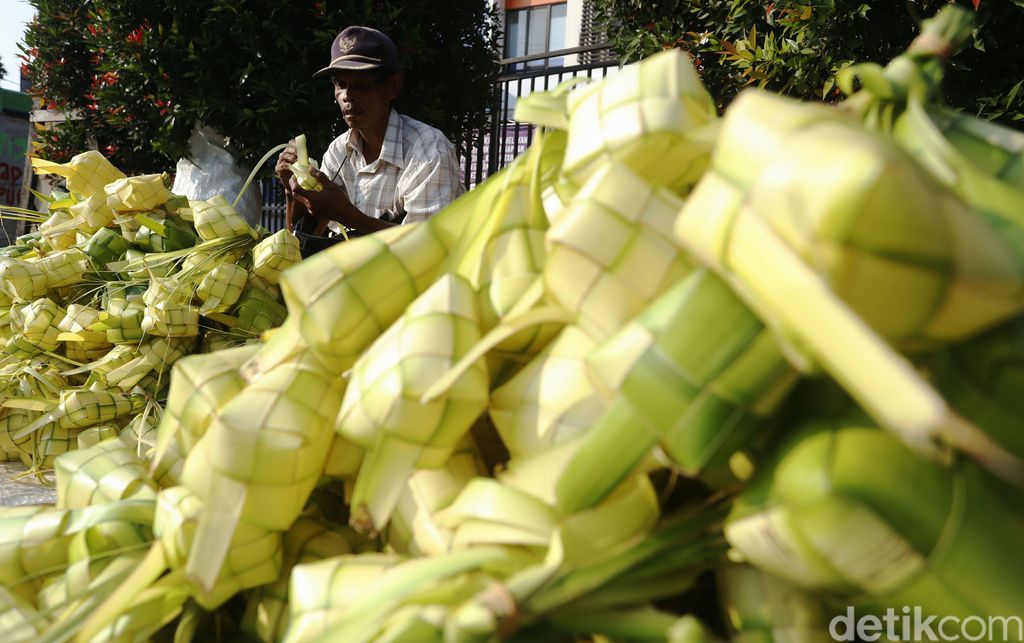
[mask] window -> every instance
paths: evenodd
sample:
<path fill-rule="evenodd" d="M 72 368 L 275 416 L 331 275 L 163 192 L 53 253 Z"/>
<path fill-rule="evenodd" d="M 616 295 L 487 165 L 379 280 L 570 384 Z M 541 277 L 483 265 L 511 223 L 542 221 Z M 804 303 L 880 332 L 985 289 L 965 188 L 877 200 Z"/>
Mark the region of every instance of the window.
<path fill-rule="evenodd" d="M 505 51 L 507 59 L 560 50 L 565 48 L 566 24 L 567 7 L 566 3 L 540 5 L 508 10 L 506 14 L 506 34 Z M 563 65 L 565 59 L 559 58 L 543 58 L 514 65 L 513 69 L 554 67 Z"/>

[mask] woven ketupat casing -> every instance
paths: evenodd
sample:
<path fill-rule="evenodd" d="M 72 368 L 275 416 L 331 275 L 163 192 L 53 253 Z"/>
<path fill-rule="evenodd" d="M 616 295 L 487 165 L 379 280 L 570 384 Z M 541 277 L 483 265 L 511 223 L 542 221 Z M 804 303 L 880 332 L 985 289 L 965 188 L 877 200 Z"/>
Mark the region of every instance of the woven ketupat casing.
<path fill-rule="evenodd" d="M 57 409 L 57 421 L 59 426 L 66 428 L 76 427 L 81 428 L 108 422 L 140 410 L 143 400 L 133 396 L 125 396 L 119 393 L 95 387 L 91 389 L 82 389 L 62 390 Z"/>
<path fill-rule="evenodd" d="M 106 264 L 116 261 L 127 252 L 131 245 L 122 235 L 110 228 L 104 227 L 97 230 L 83 247 L 83 252 L 92 259 L 97 269 L 106 269 Z"/>
<path fill-rule="evenodd" d="M 163 182 L 163 175 L 157 174 L 151 174 L 128 177 L 110 182 L 104 186 L 108 207 L 117 212 L 136 211 L 150 211 L 165 203 L 170 196 L 169 192 Z"/>
<path fill-rule="evenodd" d="M 257 352 L 259 346 L 254 344 L 220 351 L 215 354 L 198 354 L 185 357 L 174 364 L 165 410 L 159 431 L 163 433 L 174 429 L 185 451 L 189 452 L 206 431 L 210 423 L 227 403 L 245 387 L 245 382 L 238 373 L 239 367 Z"/>
<path fill-rule="evenodd" d="M 652 188 L 624 165 L 609 164 L 596 173 L 575 195 L 551 226 L 545 238 L 548 254 L 544 269 L 545 288 L 551 298 L 576 318 L 578 325 L 595 339 L 600 340 L 615 332 L 659 294 L 688 272 L 690 264 L 672 237 L 672 225 L 682 203 L 681 199 L 663 188 Z"/>
<path fill-rule="evenodd" d="M 60 334 L 59 324 L 67 313 L 52 300 L 47 298 L 42 298 L 31 303 L 23 309 L 24 322 L 21 331 L 21 335 L 24 340 L 43 351 L 54 351 L 59 344 L 58 338 Z"/>
<path fill-rule="evenodd" d="M 100 321 L 100 310 L 78 304 L 70 304 L 64 317 L 58 325 L 61 335 L 57 338 L 64 342 L 64 351 L 68 358 L 79 362 L 86 363 L 102 358 L 114 345 L 107 341 L 106 330 L 89 328 Z"/>
<path fill-rule="evenodd" d="M 238 301 L 230 311 L 237 317 L 237 324 L 229 330 L 231 334 L 246 339 L 258 339 L 263 332 L 279 326 L 284 322 L 288 315 L 286 308 L 276 297 L 260 287 L 250 284 L 242 293 Z"/>
<path fill-rule="evenodd" d="M 228 309 L 239 300 L 248 280 L 248 273 L 244 268 L 232 263 L 221 263 L 207 273 L 203 278 L 196 289 L 195 294 L 203 303 L 198 310 L 201 315 L 205 315 L 211 312 L 221 312 Z"/>
<path fill-rule="evenodd" d="M 606 404 L 589 381 L 584 357 L 593 350 L 596 342 L 576 326 L 568 326 L 544 349 L 507 382 L 492 392 L 488 412 L 495 426 L 511 456 L 526 456 L 544 451 L 579 436 L 588 430 L 605 411 Z"/>
<path fill-rule="evenodd" d="M 0 289 L 15 303 L 33 301 L 45 295 L 48 289 L 46 276 L 36 263 L 5 257 L 0 257 Z"/>
<path fill-rule="evenodd" d="M 223 501 L 216 493 L 219 478 L 245 488 L 241 518 L 268 529 L 285 530 L 298 515 L 321 474 L 333 436 L 333 422 L 341 402 L 344 380 L 326 372 L 311 354 L 276 365 L 231 398 L 192 449 L 185 465 L 183 482 L 212 507 Z"/>
<path fill-rule="evenodd" d="M 257 244 L 253 249 L 253 273 L 272 284 L 277 284 L 282 271 L 300 261 L 301 257 L 299 242 L 295 235 L 284 228 Z"/>
<path fill-rule="evenodd" d="M 593 171 L 613 161 L 626 165 L 652 185 L 661 185 L 682 192 L 698 180 L 709 162 L 717 113 L 714 103 L 687 54 L 677 49 L 670 49 L 632 65 L 626 66 L 617 74 L 568 94 L 567 101 L 569 116 L 568 142 L 562 170 L 565 176 L 578 185 L 586 181 Z"/>
<path fill-rule="evenodd" d="M 91 150 L 76 155 L 66 164 L 59 164 L 37 158 L 30 159 L 36 174 L 45 174 L 54 173 L 66 178 L 68 190 L 73 194 L 87 198 L 95 194 L 104 195 L 105 185 L 127 177 L 118 170 L 98 151 Z"/>
<path fill-rule="evenodd" d="M 190 202 L 194 226 L 202 240 L 209 240 L 254 234 L 253 230 L 226 200 L 223 196 L 217 195 L 206 201 L 194 201 Z"/>
<path fill-rule="evenodd" d="M 811 422 L 793 432 L 751 482 L 726 522 L 725 533 L 731 545 L 753 564 L 810 591 L 863 599 L 874 605 L 914 605 L 925 615 L 981 617 L 1012 614 L 1024 593 L 1024 561 L 1002 555 L 1024 537 L 1020 496 L 967 460 L 957 463 L 952 470 L 919 457 L 892 436 L 875 427 L 853 424 L 836 428 L 821 422 Z M 963 592 L 965 582 L 978 582 L 971 592 Z"/>
<path fill-rule="evenodd" d="M 255 526 L 250 523 L 243 523 L 231 538 L 227 560 L 211 590 L 206 590 L 190 582 L 190 594 L 206 609 L 214 609 L 240 590 L 272 582 L 280 575 L 282 560 L 281 537 L 279 533 Z M 186 560 L 193 546 L 196 527 L 204 511 L 203 501 L 185 486 L 176 486 L 161 490 L 158 496 L 154 532 L 162 547 L 165 559 L 172 569 L 180 569 L 186 565 Z"/>
<path fill-rule="evenodd" d="M 350 383 L 337 419 L 337 431 L 357 445 L 370 450 L 363 461 L 353 494 L 353 521 L 365 530 L 380 529 L 386 523 L 401 490 L 401 484 L 416 467 L 439 467 L 446 461 L 456 444 L 486 407 L 490 378 L 483 364 L 478 362 L 457 379 L 441 398 L 425 403 L 420 400 L 428 388 L 480 340 L 478 298 L 468 281 L 456 275 L 446 273 L 411 304 L 403 317 L 382 334 L 354 365 Z"/>
<path fill-rule="evenodd" d="M 71 451 L 56 460 L 55 467 L 57 482 L 57 507 L 70 509 L 125 499 L 135 499 L 156 500 L 156 491 L 144 464 L 128 446 L 118 438 L 111 438 L 88 449 Z"/>
<path fill-rule="evenodd" d="M 281 290 L 290 314 L 295 317 L 304 342 L 317 352 L 321 359 L 340 372 L 349 367 L 354 359 L 397 319 L 416 296 L 432 283 L 445 258 L 446 246 L 429 222 L 396 226 L 374 234 L 337 245 L 293 267 L 281 280 Z"/>
<path fill-rule="evenodd" d="M 91 262 L 88 256 L 80 249 L 76 247 L 51 253 L 37 260 L 36 264 L 43 272 L 46 277 L 48 288 L 55 288 L 75 284 L 84 280 L 87 272 L 91 266 Z"/>

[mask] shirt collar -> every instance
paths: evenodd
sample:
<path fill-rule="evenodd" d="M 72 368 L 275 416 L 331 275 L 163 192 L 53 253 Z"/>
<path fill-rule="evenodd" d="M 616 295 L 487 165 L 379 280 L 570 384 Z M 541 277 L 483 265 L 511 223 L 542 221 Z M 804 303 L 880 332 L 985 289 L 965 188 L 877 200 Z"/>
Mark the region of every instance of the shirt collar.
<path fill-rule="evenodd" d="M 403 125 L 401 117 L 393 107 L 390 112 L 388 123 L 380 155 L 377 160 L 389 163 L 401 169 L 405 167 L 403 148 Z M 350 149 L 359 151 L 362 155 L 362 140 L 354 131 L 349 130 L 346 144 Z"/>

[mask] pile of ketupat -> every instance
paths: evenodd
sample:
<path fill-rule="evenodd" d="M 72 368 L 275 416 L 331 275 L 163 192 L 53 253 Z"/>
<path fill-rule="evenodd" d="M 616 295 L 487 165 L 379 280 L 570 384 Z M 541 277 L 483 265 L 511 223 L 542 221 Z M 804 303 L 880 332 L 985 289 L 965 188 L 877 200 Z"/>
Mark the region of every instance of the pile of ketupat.
<path fill-rule="evenodd" d="M 92 445 L 120 433 L 138 443 L 155 442 L 155 430 L 166 399 L 172 365 L 184 355 L 258 341 L 262 332 L 280 324 L 287 314 L 277 285 L 282 270 L 300 260 L 297 240 L 287 232 L 270 235 L 253 230 L 221 195 L 204 202 L 170 194 L 163 175 L 125 176 L 96 151 L 79 154 L 65 165 L 32 158 L 36 171 L 64 176 L 68 190 L 48 198 L 51 215 L 39 224 L 39 230 L 0 250 L 0 389 L 0 457 L 21 460 L 34 471 L 52 468 L 56 457 L 80 445 Z M 6 214 L 32 221 L 33 212 L 10 208 Z"/>
<path fill-rule="evenodd" d="M 597 83 L 523 98 L 516 116 L 542 126 L 527 154 L 433 218 L 341 244 L 287 270 L 279 281 L 289 316 L 260 343 L 177 359 L 152 450 L 123 434 L 56 458 L 58 506 L 8 509 L 0 513 L 0 628 L 5 641 L 210 640 L 242 636 L 267 641 L 616 641 L 831 640 L 829 621 L 851 605 L 868 614 L 911 605 L 927 616 L 1010 616 L 1024 602 L 1024 565 L 1013 553 L 1024 539 L 1024 440 L 1019 431 L 1024 293 L 1024 135 L 944 109 L 938 96 L 943 61 L 969 31 L 969 14 L 947 7 L 928 23 L 909 51 L 886 67 L 856 66 L 841 80 L 849 90 L 856 75 L 863 88 L 838 107 L 801 103 L 753 90 L 742 95 L 720 119 L 685 54 L 664 52 Z"/>

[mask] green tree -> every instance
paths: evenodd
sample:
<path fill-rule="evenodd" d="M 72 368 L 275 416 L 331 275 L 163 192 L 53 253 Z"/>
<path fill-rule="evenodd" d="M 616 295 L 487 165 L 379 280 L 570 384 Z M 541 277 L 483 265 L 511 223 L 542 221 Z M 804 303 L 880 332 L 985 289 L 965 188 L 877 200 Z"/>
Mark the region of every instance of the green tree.
<path fill-rule="evenodd" d="M 754 85 L 803 99 L 838 99 L 834 76 L 840 69 L 854 62 L 885 62 L 902 51 L 916 34 L 916 23 L 950 0 L 691 0 L 595 0 L 599 17 L 609 25 L 609 35 L 625 62 L 642 58 L 666 48 L 679 47 L 691 53 L 711 93 L 723 108 L 743 88 Z M 962 0 L 979 15 L 972 44 L 952 60 L 945 87 L 950 103 L 972 113 L 1006 122 L 1024 120 L 1024 97 L 1020 95 L 1024 50 L 1019 45 L 1019 35 L 1024 27 L 1024 0 Z"/>
<path fill-rule="evenodd" d="M 328 81 L 310 76 L 328 63 L 331 41 L 348 24 L 362 24 L 383 29 L 397 42 L 406 68 L 406 82 L 398 109 L 441 128 L 455 142 L 460 135 L 484 122 L 497 71 L 498 39 L 496 17 L 486 0 L 455 0 L 448 2 L 369 0 L 358 2 L 251 0 L 171 0 L 155 3 L 132 0 L 30 0 L 39 13 L 27 32 L 25 50 L 34 93 L 47 107 L 82 115 L 42 134 L 39 154 L 58 161 L 82 150 L 92 142 L 128 173 L 168 170 L 186 152 L 195 123 L 210 125 L 224 133 L 243 159 L 252 164 L 268 147 L 305 132 L 314 150 L 322 150 L 344 127 Z"/>

